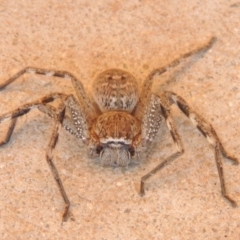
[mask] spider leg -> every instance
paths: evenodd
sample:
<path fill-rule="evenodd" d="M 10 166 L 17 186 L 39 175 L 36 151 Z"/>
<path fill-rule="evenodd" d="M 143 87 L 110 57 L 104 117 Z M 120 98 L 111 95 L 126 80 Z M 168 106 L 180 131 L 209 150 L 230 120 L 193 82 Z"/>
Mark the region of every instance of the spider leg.
<path fill-rule="evenodd" d="M 50 117 L 53 118 L 57 117 L 57 115 L 58 109 L 50 105 L 44 104 L 46 105 L 42 105 L 38 106 L 38 109 L 42 112 L 46 114 Z M 59 109 L 62 110 L 62 106 L 61 105 Z"/>
<path fill-rule="evenodd" d="M 53 112 L 53 108 L 49 106 L 44 108 L 44 105 L 53 101 L 58 98 L 64 100 L 68 97 L 67 95 L 55 93 L 56 94 L 51 94 L 41 99 L 24 105 L 13 111 L 9 113 L 3 114 L 0 118 L 0 123 L 10 119 L 11 121 L 10 127 L 9 127 L 6 138 L 0 144 L 2 145 L 8 142 L 14 129 L 16 122 L 18 117 L 28 113 L 31 110 L 35 108 L 39 108 L 39 110 L 46 113 L 50 116 L 54 118 L 55 120 L 54 128 L 52 134 L 48 147 L 46 157 L 51 170 L 59 188 L 61 194 L 63 198 L 66 205 L 65 210 L 63 216 L 63 221 L 67 221 L 70 206 L 70 202 L 67 196 L 57 170 L 52 160 L 52 152 L 56 145 L 58 139 L 58 135 L 59 127 L 62 123 L 64 118 L 65 113 L 65 109 L 64 102 L 62 102 L 60 109 L 57 113 Z"/>
<path fill-rule="evenodd" d="M 4 145 L 4 144 L 8 143 L 11 137 L 17 122 L 17 118 L 13 118 L 15 119 L 11 119 L 11 123 L 10 124 L 6 135 L 4 139 L 0 142 L 0 146 Z"/>
<path fill-rule="evenodd" d="M 51 137 L 47 148 L 46 159 L 49 165 L 54 178 L 57 184 L 61 194 L 65 203 L 65 208 L 62 221 L 67 221 L 69 213 L 70 206 L 70 202 L 68 198 L 61 180 L 57 169 L 53 161 L 52 162 L 53 157 L 52 153 L 56 145 L 58 139 L 60 126 L 63 125 L 66 130 L 77 137 L 83 140 L 83 141 L 88 139 L 88 126 L 85 114 L 81 105 L 77 101 L 73 95 L 66 95 L 58 93 L 54 93 L 56 94 L 51 94 L 39 100 L 26 104 L 11 112 L 4 114 L 0 117 L 0 123 L 10 119 L 11 123 L 6 136 L 4 140 L 0 144 L 2 145 L 9 141 L 10 138 L 15 126 L 18 117 L 28 113 L 31 109 L 38 108 L 42 112 L 54 119 L 54 126 Z M 57 109 L 52 106 L 47 104 L 53 101 L 59 97 L 62 101 Z M 65 115 L 66 109 L 70 110 L 72 119 Z"/>
<path fill-rule="evenodd" d="M 81 103 L 79 104 L 76 98 L 72 95 L 70 95 L 66 100 L 65 102 L 67 109 L 70 112 L 71 118 L 66 118 L 64 122 L 63 123 L 64 128 L 72 134 L 76 136 L 77 138 L 82 139 L 84 143 L 87 143 L 89 139 L 89 130 L 92 123 L 88 121 L 87 115 L 85 110 Z"/>
<path fill-rule="evenodd" d="M 177 152 L 171 155 L 159 164 L 153 169 L 148 173 L 141 178 L 140 187 L 140 193 L 139 191 L 140 196 L 144 196 L 145 194 L 145 184 L 146 180 L 150 178 L 152 176 L 170 163 L 177 158 L 181 156 L 184 152 L 183 144 L 175 126 L 175 124 L 173 120 L 172 119 L 169 107 L 157 96 L 153 94 L 151 96 L 151 100 L 149 103 L 150 114 L 149 114 L 148 118 L 151 118 L 150 123 L 153 122 L 152 120 L 158 116 L 158 118 L 164 117 L 168 128 L 171 134 L 173 140 L 176 145 Z M 148 124 L 149 126 L 147 133 L 152 133 L 154 134 L 149 134 L 143 136 L 148 138 L 148 142 L 152 141 L 155 136 L 156 132 L 157 131 L 153 131 L 152 127 L 156 130 L 158 130 L 159 126 L 158 124 L 157 128 L 151 124 Z M 148 137 L 151 135 L 151 138 Z"/>
<path fill-rule="evenodd" d="M 65 203 L 65 209 L 63 214 L 62 219 L 63 222 L 67 221 L 69 215 L 70 205 L 71 204 L 66 193 L 57 169 L 53 161 L 52 162 L 53 157 L 52 153 L 57 143 L 59 135 L 59 129 L 62 124 L 64 127 L 64 121 L 66 121 L 66 114 L 65 116 L 66 107 L 65 102 L 62 102 L 58 109 L 57 109 L 50 105 L 43 105 L 39 106 L 39 110 L 45 113 L 52 118 L 54 118 L 54 127 L 52 133 L 51 138 L 48 145 L 46 157 L 47 161 L 52 172 L 54 178 L 57 184 Z M 73 133 L 71 128 L 71 132 L 68 128 L 67 130 L 71 133 L 76 136 L 78 132 L 74 132 L 74 134 Z"/>
<path fill-rule="evenodd" d="M 82 141 L 86 143 L 89 137 L 89 131 L 90 125 L 87 121 L 87 118 L 83 108 L 82 109 L 82 105 L 79 104 L 76 99 L 73 95 L 69 95 L 66 99 L 62 106 L 57 109 L 52 106 L 47 104 L 39 106 L 38 109 L 46 114 L 52 118 L 56 117 L 60 108 L 60 110 L 66 107 L 66 112 L 70 110 L 70 115 L 69 117 L 66 113 L 62 122 L 62 124 L 63 128 L 68 132 L 77 138 L 81 139 Z"/>
<path fill-rule="evenodd" d="M 171 62 L 164 66 L 153 70 L 148 76 L 145 80 L 142 87 L 142 90 L 137 107 L 135 112 L 137 117 L 142 120 L 143 113 L 145 108 L 145 104 L 147 103 L 149 98 L 151 94 L 151 92 L 153 81 L 154 76 L 163 74 L 165 72 L 170 68 L 176 67 L 176 66 L 180 64 L 182 60 L 199 53 L 202 52 L 209 50 L 216 41 L 216 37 L 212 37 L 209 41 L 209 42 L 204 45 L 197 48 L 191 51 L 181 55 L 177 58 Z"/>
<path fill-rule="evenodd" d="M 77 138 L 78 138 L 78 134 L 74 127 L 72 119 L 68 116 L 65 115 L 64 120 L 63 119 L 62 125 L 64 128 L 64 129 Z M 50 105 L 41 105 L 43 106 L 39 106 L 38 109 L 49 116 L 49 117 L 53 118 L 58 115 L 56 114 L 57 109 Z"/>
<path fill-rule="evenodd" d="M 53 176 L 57 184 L 65 203 L 65 208 L 62 219 L 63 222 L 67 221 L 69 213 L 70 207 L 70 202 L 68 198 L 63 185 L 56 167 L 52 160 L 53 158 L 52 152 L 56 145 L 58 139 L 59 133 L 59 129 L 61 125 L 70 133 L 76 137 L 82 139 L 85 144 L 88 139 L 88 131 L 89 127 L 87 123 L 86 116 L 81 106 L 77 101 L 73 95 L 66 96 L 65 102 L 62 102 L 60 108 L 56 109 L 50 105 L 40 105 L 39 110 L 45 113 L 51 117 L 55 119 L 54 127 L 50 141 L 48 145 L 47 153 L 46 155 L 47 161 L 53 174 Z M 70 110 L 72 118 L 66 116 L 66 110 Z"/>
<path fill-rule="evenodd" d="M 13 82 L 26 73 L 49 76 L 62 78 L 65 79 L 71 79 L 74 88 L 77 95 L 77 97 L 82 107 L 87 115 L 88 121 L 91 122 L 97 115 L 96 111 L 92 103 L 88 97 L 81 82 L 77 79 L 74 75 L 67 71 L 54 70 L 48 69 L 44 69 L 33 67 L 26 67 L 11 77 L 5 82 L 1 84 L 0 85 L 0 90 L 4 89 L 6 87 Z"/>
<path fill-rule="evenodd" d="M 67 131 L 71 134 L 76 137 L 78 136 L 77 131 L 76 131 L 74 126 L 73 123 L 72 119 L 68 116 L 65 115 L 64 119 L 62 123 L 62 125 L 66 131 Z M 57 117 L 57 109 L 50 105 L 41 105 L 43 106 L 39 106 L 39 110 L 48 115 L 49 117 L 54 118 L 56 115 Z"/>
<path fill-rule="evenodd" d="M 6 113 L 0 116 L 0 123 L 8 120 L 12 120 L 11 121 L 10 127 L 8 131 L 11 137 L 11 134 L 14 129 L 16 122 L 12 121 L 15 119 L 21 116 L 26 114 L 31 110 L 45 104 L 52 102 L 56 99 L 61 98 L 66 98 L 67 95 L 59 93 L 54 93 L 46 96 L 39 100 L 34 101 L 30 103 L 25 104 L 15 110 L 8 113 Z"/>
<path fill-rule="evenodd" d="M 230 160 L 236 165 L 238 164 L 238 160 L 234 157 L 227 153 L 222 144 L 217 134 L 210 123 L 209 123 L 201 116 L 190 108 L 186 101 L 182 98 L 176 94 L 171 92 L 165 92 L 164 94 L 168 99 L 171 105 L 172 103 L 176 104 L 179 108 L 192 122 L 202 134 L 208 141 L 210 145 L 214 147 L 215 155 L 215 159 L 218 171 L 221 186 L 221 190 L 223 197 L 227 199 L 231 204 L 233 207 L 237 206 L 236 202 L 227 195 L 225 183 L 222 163 L 220 154 L 221 155 Z"/>
<path fill-rule="evenodd" d="M 49 142 L 46 155 L 46 159 L 49 165 L 54 178 L 57 184 L 61 194 L 64 200 L 65 204 L 65 209 L 62 218 L 62 222 L 67 221 L 69 213 L 70 206 L 70 202 L 68 198 L 63 185 L 57 169 L 53 161 L 52 162 L 53 156 L 53 154 L 52 153 L 57 143 L 59 135 L 59 129 L 63 121 L 65 113 L 65 108 L 61 109 L 63 110 L 56 116 L 55 114 L 55 122 L 51 137 L 50 141 Z"/>

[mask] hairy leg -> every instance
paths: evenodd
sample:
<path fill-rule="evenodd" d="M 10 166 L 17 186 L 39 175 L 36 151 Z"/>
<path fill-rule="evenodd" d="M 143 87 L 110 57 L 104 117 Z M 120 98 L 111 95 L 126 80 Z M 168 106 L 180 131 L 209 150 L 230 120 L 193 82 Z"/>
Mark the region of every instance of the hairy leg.
<path fill-rule="evenodd" d="M 175 59 L 171 62 L 164 66 L 153 70 L 144 81 L 138 105 L 135 112 L 136 116 L 140 119 L 142 118 L 145 107 L 151 94 L 151 92 L 153 81 L 154 76 L 163 74 L 165 72 L 170 68 L 176 67 L 176 66 L 180 64 L 182 60 L 192 56 L 201 52 L 204 52 L 209 50 L 215 42 L 217 38 L 213 37 L 207 42 L 207 43 L 191 51 L 181 55 Z"/>
<path fill-rule="evenodd" d="M 143 196 L 145 195 L 145 183 L 147 179 L 148 179 L 170 163 L 177 158 L 181 156 L 184 152 L 183 144 L 172 119 L 169 107 L 165 101 L 157 96 L 153 94 L 152 95 L 147 108 L 148 110 L 145 114 L 145 118 L 143 119 L 150 119 L 149 124 L 144 124 L 147 126 L 145 130 L 147 134 L 143 137 L 147 139 L 147 141 L 144 139 L 147 144 L 148 142 L 148 144 L 153 140 L 160 125 L 153 125 L 153 123 L 157 121 L 155 120 L 164 117 L 168 128 L 171 134 L 173 140 L 176 146 L 177 152 L 173 154 L 164 160 L 148 173 L 141 178 L 140 187 L 140 195 Z"/>
<path fill-rule="evenodd" d="M 226 152 L 217 134 L 211 124 L 209 123 L 201 116 L 192 109 L 190 107 L 185 100 L 176 94 L 172 92 L 165 92 L 164 95 L 168 99 L 170 104 L 176 104 L 179 108 L 192 122 L 207 140 L 211 146 L 213 146 L 215 154 L 215 159 L 218 171 L 219 178 L 221 186 L 221 190 L 223 197 L 227 199 L 231 204 L 231 205 L 235 207 L 237 205 L 235 201 L 229 197 L 226 191 L 225 181 L 224 176 L 222 163 L 221 159 L 221 155 L 233 162 L 236 166 L 238 163 L 238 159 Z"/>

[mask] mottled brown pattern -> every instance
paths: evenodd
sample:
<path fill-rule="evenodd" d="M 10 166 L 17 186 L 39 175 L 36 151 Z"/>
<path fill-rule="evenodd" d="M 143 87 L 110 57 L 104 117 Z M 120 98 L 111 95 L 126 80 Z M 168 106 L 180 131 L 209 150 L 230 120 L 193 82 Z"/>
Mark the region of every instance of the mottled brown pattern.
<path fill-rule="evenodd" d="M 111 69 L 103 72 L 97 76 L 93 84 L 94 88 L 93 89 L 93 96 L 101 111 L 104 112 L 111 110 L 123 110 L 128 112 L 132 112 L 138 101 L 139 95 L 138 91 L 137 82 L 133 75 L 123 70 L 115 69 Z"/>
<path fill-rule="evenodd" d="M 102 142 L 107 143 L 108 139 L 112 138 L 117 140 L 115 141 L 119 141 L 128 144 L 132 144 L 132 139 L 133 141 L 134 137 L 141 133 L 141 125 L 139 120 L 135 118 L 131 115 L 125 112 L 112 111 L 101 114 L 98 118 L 94 124 L 91 131 L 96 133 L 95 134 L 99 136 L 99 141 Z"/>

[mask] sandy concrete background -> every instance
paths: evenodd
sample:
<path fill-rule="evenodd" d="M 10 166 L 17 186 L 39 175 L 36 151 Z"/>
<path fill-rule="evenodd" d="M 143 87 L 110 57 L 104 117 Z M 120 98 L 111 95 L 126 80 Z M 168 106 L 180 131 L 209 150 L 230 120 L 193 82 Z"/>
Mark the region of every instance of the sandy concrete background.
<path fill-rule="evenodd" d="M 0 148 L 0 180 L 1 184 L 0 205 L 0 239 L 99 239 L 103 240 L 120 239 L 219 239 L 240 239 L 240 208 L 233 208 L 221 197 L 219 181 L 215 164 L 213 151 L 202 136 L 180 112 L 174 108 L 173 113 L 185 146 L 186 151 L 184 155 L 152 178 L 147 184 L 146 196 L 142 198 L 138 196 L 139 178 L 176 150 L 165 127 L 159 134 L 151 156 L 139 166 L 132 167 L 127 170 L 103 168 L 89 160 L 82 144 L 62 130 L 60 140 L 57 146 L 54 159 L 72 204 L 70 220 L 61 226 L 61 216 L 63 212 L 64 204 L 45 160 L 45 153 L 53 122 L 50 118 L 36 110 L 20 118 L 10 143 Z M 89 93 L 94 77 L 100 72 L 109 68 L 121 68 L 129 71 L 137 77 L 140 87 L 142 81 L 152 69 L 166 64 L 178 56 L 207 42 L 211 36 L 216 36 L 218 40 L 211 50 L 201 58 L 185 61 L 178 67 L 155 79 L 154 91 L 159 93 L 164 89 L 170 89 L 183 97 L 212 123 L 227 150 L 236 156 L 240 156 L 239 144 L 240 134 L 240 2 L 236 0 L 170 1 L 145 0 L 121 1 L 98 1 L 70 0 L 26 1 L 1 0 L 0 8 L 0 83 L 24 67 L 29 66 L 67 70 L 76 75 L 82 82 Z M 27 74 L 0 93 L 0 112 L 4 113 L 12 110 L 22 104 L 42 97 L 51 92 L 72 92 L 70 81 Z M 225 178 L 229 194 L 240 204 L 240 168 L 224 161 Z M 7 124 L 1 124 L 1 137 L 7 129 Z"/>

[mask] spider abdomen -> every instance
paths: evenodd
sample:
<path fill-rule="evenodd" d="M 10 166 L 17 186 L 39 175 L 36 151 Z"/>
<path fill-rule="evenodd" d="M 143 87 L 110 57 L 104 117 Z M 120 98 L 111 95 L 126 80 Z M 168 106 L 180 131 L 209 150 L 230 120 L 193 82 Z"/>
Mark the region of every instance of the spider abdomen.
<path fill-rule="evenodd" d="M 111 69 L 103 72 L 98 75 L 94 82 L 93 87 L 93 96 L 101 111 L 104 112 L 111 110 L 115 110 L 119 111 L 120 110 L 125 111 L 131 113 L 136 105 L 138 101 L 139 97 L 137 82 L 133 75 L 123 70 L 115 69 Z"/>

